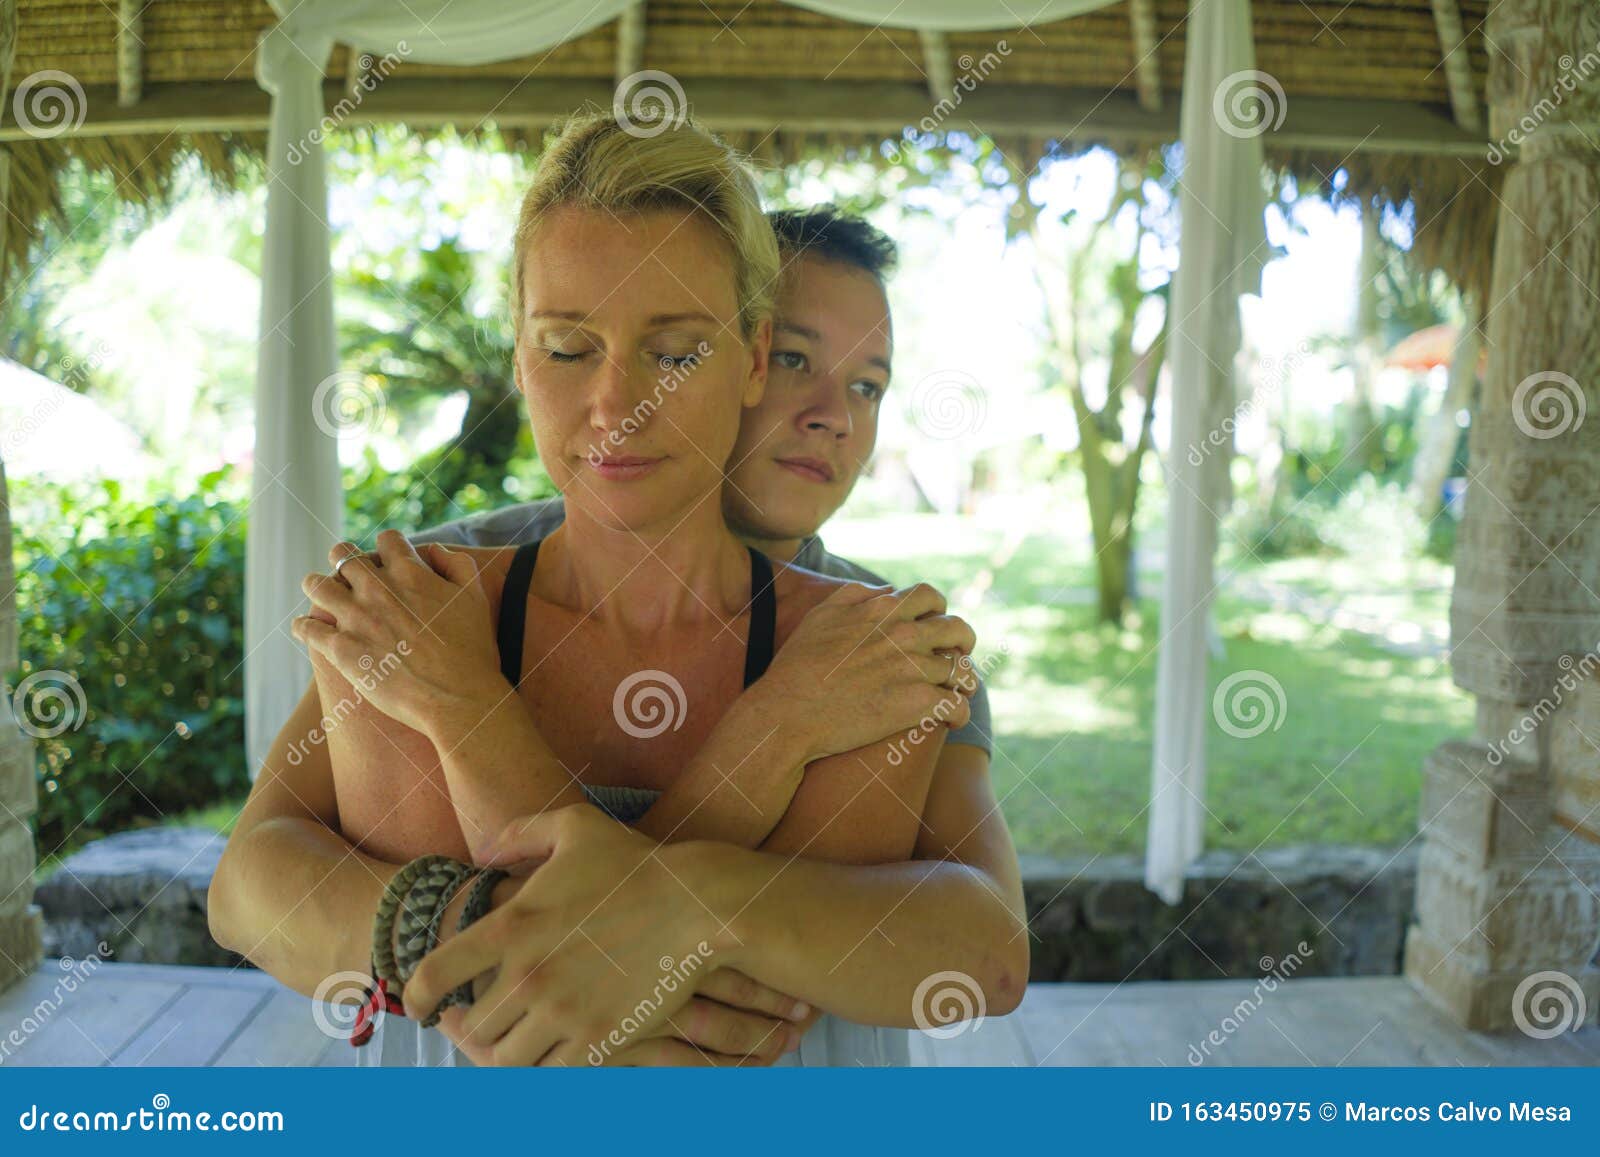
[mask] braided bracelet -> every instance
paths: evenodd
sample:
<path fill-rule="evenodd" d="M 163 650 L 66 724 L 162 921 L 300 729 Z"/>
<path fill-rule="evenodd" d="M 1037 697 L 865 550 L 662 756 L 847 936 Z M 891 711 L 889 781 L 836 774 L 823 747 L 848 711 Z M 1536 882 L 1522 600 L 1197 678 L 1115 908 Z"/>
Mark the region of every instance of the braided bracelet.
<path fill-rule="evenodd" d="M 410 979 L 423 958 L 437 946 L 440 921 L 444 911 L 462 885 L 474 872 L 470 866 L 454 860 L 446 860 L 424 872 L 411 887 L 398 911 L 395 936 L 395 974 L 401 985 Z"/>
<path fill-rule="evenodd" d="M 509 873 L 498 869 L 486 869 L 478 874 L 471 885 L 464 906 L 457 923 L 457 932 L 463 931 L 490 911 L 493 890 L 500 882 L 508 877 Z M 444 996 L 433 1013 L 421 1022 L 424 1027 L 433 1027 L 445 1009 L 452 1006 L 470 1007 L 474 1000 L 472 980 L 468 980 Z"/>
<path fill-rule="evenodd" d="M 359 1048 L 372 1038 L 378 1011 L 403 1015 L 403 984 L 413 975 L 422 958 L 437 946 L 442 915 L 469 876 L 473 878 L 456 930 L 462 931 L 488 912 L 494 887 L 509 874 L 496 868 L 475 872 L 470 866 L 449 857 L 433 855 L 413 859 L 391 878 L 381 898 L 374 919 L 372 960 L 375 980 L 356 1022 L 350 1043 Z M 472 980 L 445 994 L 431 1015 L 420 1022 L 423 1027 L 434 1027 L 447 1007 L 472 1005 Z"/>

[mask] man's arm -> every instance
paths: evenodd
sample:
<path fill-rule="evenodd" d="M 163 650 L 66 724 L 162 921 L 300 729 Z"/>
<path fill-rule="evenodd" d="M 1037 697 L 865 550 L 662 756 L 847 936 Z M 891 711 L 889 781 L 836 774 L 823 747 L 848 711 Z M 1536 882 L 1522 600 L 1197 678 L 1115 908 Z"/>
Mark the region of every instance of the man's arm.
<path fill-rule="evenodd" d="M 987 782 L 984 754 L 964 745 L 940 764 L 910 851 L 951 859 L 854 865 L 795 858 L 705 841 L 663 846 L 579 807 L 562 809 L 513 826 L 501 840 L 501 862 L 537 861 L 541 866 L 520 890 L 486 918 L 428 956 L 406 990 L 410 1014 L 425 1015 L 446 990 L 492 968 L 499 974 L 462 1020 L 462 1038 L 501 1064 L 582 1063 L 585 1048 L 638 1006 L 639 986 L 657 973 L 659 959 L 710 958 L 830 1013 L 863 1023 L 908 1027 L 939 1021 L 926 982 L 946 971 L 992 1016 L 1012 1011 L 1026 989 L 1028 951 L 1015 858 Z M 659 1018 L 675 1011 L 663 1003 Z"/>
<path fill-rule="evenodd" d="M 938 1020 L 919 987 L 937 972 L 953 972 L 992 1016 L 1012 1011 L 1023 996 L 1030 964 L 1023 893 L 1015 849 L 991 788 L 987 754 L 964 743 L 944 749 L 929 789 L 910 862 L 854 866 L 733 851 L 714 844 L 694 845 L 696 869 L 687 884 L 729 923 L 733 966 L 768 984 L 843 1017 L 868 1023 L 923 1027 Z"/>

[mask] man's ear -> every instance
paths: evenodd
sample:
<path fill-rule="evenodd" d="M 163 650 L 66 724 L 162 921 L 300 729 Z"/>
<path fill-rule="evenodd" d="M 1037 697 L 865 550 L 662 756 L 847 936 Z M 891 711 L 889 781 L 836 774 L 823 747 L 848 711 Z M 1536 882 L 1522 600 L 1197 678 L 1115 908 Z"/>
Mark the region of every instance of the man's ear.
<path fill-rule="evenodd" d="M 764 395 L 770 363 L 772 336 L 772 324 L 769 318 L 759 323 L 747 347 L 749 362 L 749 372 L 743 393 L 742 403 L 745 408 L 752 408 L 759 405 Z"/>

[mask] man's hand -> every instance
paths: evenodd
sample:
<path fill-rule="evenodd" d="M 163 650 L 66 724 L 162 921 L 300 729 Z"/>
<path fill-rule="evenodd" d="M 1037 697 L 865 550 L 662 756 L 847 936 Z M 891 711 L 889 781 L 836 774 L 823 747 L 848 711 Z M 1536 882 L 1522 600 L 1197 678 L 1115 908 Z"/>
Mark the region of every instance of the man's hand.
<path fill-rule="evenodd" d="M 785 725 L 805 736 L 806 762 L 860 748 L 932 718 L 954 729 L 965 725 L 971 715 L 968 699 L 978 686 L 968 657 L 975 645 L 975 633 L 963 619 L 948 614 L 944 595 L 923 583 L 900 591 L 850 584 L 839 588 L 807 613 L 777 653 L 767 673 L 746 693 L 768 703 Z"/>
<path fill-rule="evenodd" d="M 654 1036 L 614 1041 L 608 1038 L 590 1046 L 585 1063 L 609 1066 L 705 1066 L 766 1067 L 799 1046 L 800 1038 L 821 1013 L 728 967 L 709 971 L 685 1007 L 658 1027 Z M 461 1023 L 466 1011 L 453 1008 L 445 1011 L 438 1026 L 476 1066 L 487 1067 L 497 1063 L 492 1047 L 468 1043 Z"/>
<path fill-rule="evenodd" d="M 500 672 L 489 601 L 472 555 L 430 546 L 425 560 L 402 534 L 389 529 L 378 534 L 378 561 L 364 555 L 351 543 L 339 543 L 330 553 L 330 561 L 343 562 L 336 575 L 311 574 L 301 584 L 313 605 L 313 614 L 292 620 L 291 631 L 321 661 L 333 667 L 384 714 L 430 736 L 451 712 L 481 711 L 512 694 Z"/>
<path fill-rule="evenodd" d="M 685 848 L 664 847 L 610 819 L 588 805 L 574 805 L 512 823 L 498 844 L 492 861 L 502 866 L 533 863 L 534 873 L 508 901 L 428 955 L 404 988 L 407 1015 L 424 1018 L 447 990 L 492 971 L 494 976 L 459 1022 L 459 1044 L 495 1065 L 590 1064 L 608 1041 L 612 1050 L 653 1037 L 714 1032 L 716 1024 L 702 1029 L 686 1007 L 717 967 L 716 952 L 726 934 L 701 900 L 690 893 L 671 863 Z"/>

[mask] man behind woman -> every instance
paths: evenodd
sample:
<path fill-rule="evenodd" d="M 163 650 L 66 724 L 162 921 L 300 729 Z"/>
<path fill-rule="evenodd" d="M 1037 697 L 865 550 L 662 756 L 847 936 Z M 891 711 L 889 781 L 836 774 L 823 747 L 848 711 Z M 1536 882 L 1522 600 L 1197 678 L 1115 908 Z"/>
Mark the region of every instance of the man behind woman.
<path fill-rule="evenodd" d="M 455 936 L 443 920 L 441 945 L 407 986 L 407 1008 L 421 1016 L 455 984 L 481 977 L 473 1008 L 446 1012 L 441 1031 L 476 1063 L 585 1063 L 597 1038 L 636 1008 L 664 958 L 711 952 L 698 984 L 645 1019 L 609 1063 L 700 1063 L 772 1058 L 774 1037 L 806 1063 L 905 1063 L 904 1038 L 871 1027 L 921 1024 L 925 980 L 951 970 L 967 977 L 993 1014 L 1015 1006 L 1027 969 L 1016 859 L 987 782 L 986 751 L 964 742 L 950 762 L 940 735 L 907 747 L 906 730 L 967 721 L 957 657 L 973 647 L 971 632 L 928 587 L 889 593 L 767 561 L 795 559 L 848 492 L 870 451 L 892 351 L 880 277 L 819 248 L 826 214 L 780 278 L 778 246 L 747 175 L 725 148 L 692 125 L 640 140 L 600 116 L 573 121 L 546 153 L 521 211 L 514 247 L 515 372 L 543 463 L 565 498 L 560 525 L 534 529 L 519 548 L 415 549 L 393 530 L 379 535 L 379 561 L 340 543 L 338 576 L 307 576 L 314 612 L 294 625 L 311 652 L 317 679 L 276 745 L 285 751 L 333 705 L 357 700 L 309 761 L 268 760 L 212 884 L 217 937 L 305 993 L 334 972 L 365 969 L 373 909 L 388 880 L 407 859 L 434 852 L 477 863 L 524 853 L 543 862 L 531 876 L 502 883 L 487 917 Z M 618 706 L 641 675 L 669 685 L 670 726 L 641 726 Z M 392 1021 L 401 1044 L 384 1063 L 427 1063 L 446 1054 L 434 1031 Z M 400 652 L 406 659 L 363 697 L 352 692 L 376 658 Z M 599 802 L 633 829 L 603 818 L 587 801 Z M 794 299 L 773 320 L 774 290 Z"/>

